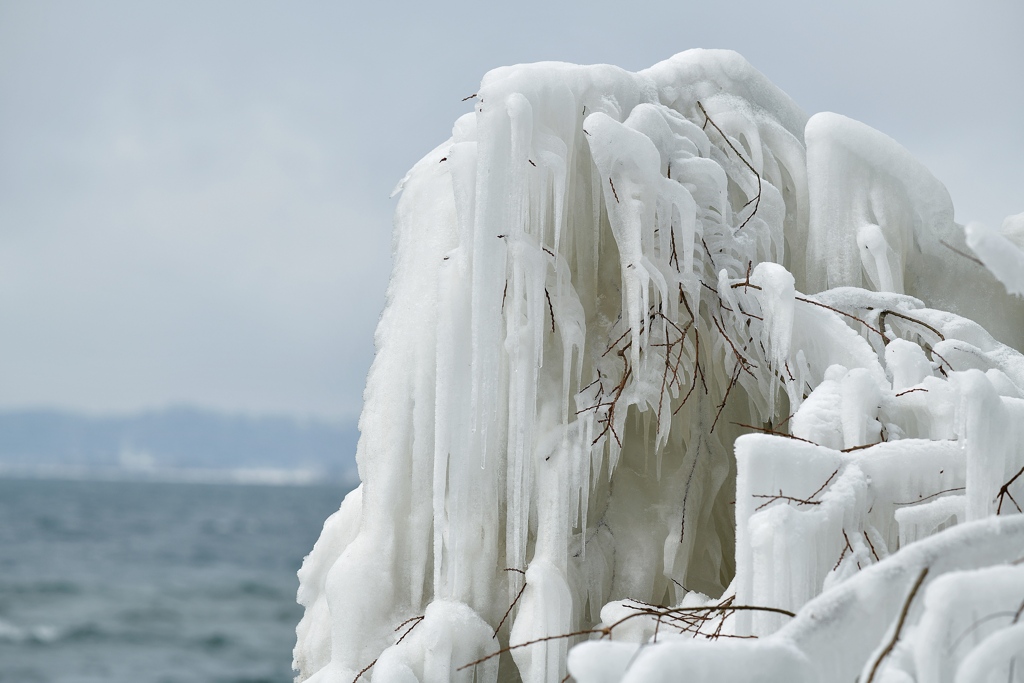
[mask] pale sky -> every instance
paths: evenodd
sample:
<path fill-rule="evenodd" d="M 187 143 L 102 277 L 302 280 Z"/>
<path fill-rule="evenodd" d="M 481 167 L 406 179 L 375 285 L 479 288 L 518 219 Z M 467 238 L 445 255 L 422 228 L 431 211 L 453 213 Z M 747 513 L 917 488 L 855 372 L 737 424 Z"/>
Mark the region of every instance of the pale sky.
<path fill-rule="evenodd" d="M 811 113 L 829 109 L 863 121 L 899 140 L 947 184 L 960 222 L 979 220 L 997 228 L 1005 214 L 1024 212 L 1024 4 L 1019 0 L 822 2 L 630 1 L 469 3 L 233 2 L 0 2 L 0 408 L 49 407 L 117 413 L 183 403 L 229 411 L 349 418 L 357 413 L 388 276 L 394 185 L 417 159 L 445 140 L 486 70 L 505 64 L 546 60 L 612 63 L 636 71 L 693 46 L 736 49 Z"/>

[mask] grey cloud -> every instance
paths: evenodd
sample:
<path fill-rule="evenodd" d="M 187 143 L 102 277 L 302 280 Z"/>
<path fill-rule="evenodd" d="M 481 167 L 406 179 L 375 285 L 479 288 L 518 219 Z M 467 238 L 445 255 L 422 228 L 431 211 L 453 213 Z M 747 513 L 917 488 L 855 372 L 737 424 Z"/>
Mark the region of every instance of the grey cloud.
<path fill-rule="evenodd" d="M 474 2 L 389 4 L 240 2 L 149 4 L 121 2 L 4 3 L 0 12 L 0 407 L 42 404 L 113 411 L 184 401 L 232 410 L 349 415 L 357 411 L 390 264 L 390 189 L 419 157 L 444 140 L 486 70 L 507 63 L 544 60 L 611 62 L 636 70 L 692 46 L 736 48 L 809 111 L 834 110 L 865 121 L 903 142 L 948 184 L 961 220 L 977 218 L 991 224 L 1024 209 L 1024 142 L 1018 120 L 1024 108 L 1024 46 L 1012 32 L 1024 24 L 1020 3 L 862 3 L 658 2 L 517 3 L 487 7 Z"/>

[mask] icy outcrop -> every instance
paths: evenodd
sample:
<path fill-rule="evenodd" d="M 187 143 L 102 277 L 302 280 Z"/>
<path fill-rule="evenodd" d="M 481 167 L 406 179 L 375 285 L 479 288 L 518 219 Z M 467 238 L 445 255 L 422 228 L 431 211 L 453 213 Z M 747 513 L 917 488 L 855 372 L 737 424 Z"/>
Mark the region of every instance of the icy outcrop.
<path fill-rule="evenodd" d="M 1009 671 L 1021 672 L 1010 663 L 1024 646 L 1016 620 L 1024 589 L 1024 568 L 1019 562 L 1024 543 L 1024 516 L 992 517 L 952 528 L 909 546 L 854 575 L 809 602 L 780 629 L 760 639 L 709 639 L 677 634 L 666 627 L 655 646 L 594 640 L 576 647 L 569 656 L 569 670 L 578 682 L 621 681 L 631 683 L 656 683 L 680 680 L 680 672 L 688 672 L 688 680 L 736 682 L 757 681 L 921 681 L 1007 681 Z"/>
<path fill-rule="evenodd" d="M 957 226 L 943 186 L 890 138 L 834 113 L 810 117 L 734 52 L 693 50 L 634 74 L 610 66 L 520 65 L 487 73 L 472 112 L 457 120 L 452 137 L 417 164 L 399 186 L 393 273 L 365 395 L 357 457 L 362 483 L 330 520 L 300 573 L 299 601 L 306 607 L 295 652 L 298 681 L 456 681 L 667 680 L 687 670 L 692 680 L 982 680 L 997 671 L 1024 678 L 1015 611 L 1024 599 L 1020 563 L 1024 547 L 1024 364 L 1024 314 L 1014 217 L 997 233 Z"/>
<path fill-rule="evenodd" d="M 971 249 L 978 254 L 982 262 L 1003 284 L 1009 293 L 1024 297 L 1024 213 L 1007 217 L 1004 221 L 1001 234 L 977 223 L 969 224 L 966 228 L 966 240 Z"/>

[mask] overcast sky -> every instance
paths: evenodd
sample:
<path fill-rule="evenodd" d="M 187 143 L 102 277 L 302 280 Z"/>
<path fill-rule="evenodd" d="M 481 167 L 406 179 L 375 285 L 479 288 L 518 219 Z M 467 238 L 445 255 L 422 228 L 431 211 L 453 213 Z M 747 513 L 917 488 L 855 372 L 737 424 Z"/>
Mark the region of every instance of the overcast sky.
<path fill-rule="evenodd" d="M 388 275 L 393 187 L 414 162 L 446 138 L 486 70 L 503 64 L 547 60 L 613 63 L 635 71 L 691 47 L 735 48 L 811 113 L 828 109 L 862 120 L 901 141 L 948 185 L 961 223 L 977 219 L 997 227 L 1006 214 L 1024 212 L 1024 4 L 1020 0 L 805 2 L 666 1 L 358 3 L 348 2 L 0 2 L 0 409 L 49 406 L 100 412 L 121 412 L 184 403 L 236 412 L 275 412 L 341 418 L 357 415 Z"/>

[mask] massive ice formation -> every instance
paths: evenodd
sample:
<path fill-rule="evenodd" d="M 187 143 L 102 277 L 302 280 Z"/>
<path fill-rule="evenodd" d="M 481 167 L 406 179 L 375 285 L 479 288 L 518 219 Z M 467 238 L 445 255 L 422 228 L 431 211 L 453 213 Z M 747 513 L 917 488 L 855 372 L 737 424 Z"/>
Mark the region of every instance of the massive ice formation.
<path fill-rule="evenodd" d="M 789 98 L 733 52 L 693 50 L 634 74 L 609 66 L 538 64 L 492 70 L 481 84 L 474 111 L 457 120 L 452 137 L 419 162 L 403 181 L 396 218 L 394 269 L 366 390 L 357 458 L 363 484 L 346 498 L 302 567 L 296 669 L 311 683 L 374 681 L 634 681 L 680 680 L 863 681 L 1024 681 L 1024 514 L 1024 299 L 1023 218 L 1011 216 L 1001 231 L 956 225 L 945 188 L 894 141 L 858 122 L 827 112 L 808 118 Z"/>

